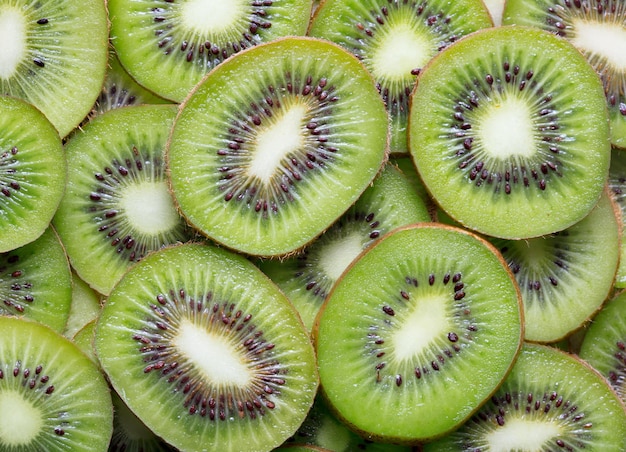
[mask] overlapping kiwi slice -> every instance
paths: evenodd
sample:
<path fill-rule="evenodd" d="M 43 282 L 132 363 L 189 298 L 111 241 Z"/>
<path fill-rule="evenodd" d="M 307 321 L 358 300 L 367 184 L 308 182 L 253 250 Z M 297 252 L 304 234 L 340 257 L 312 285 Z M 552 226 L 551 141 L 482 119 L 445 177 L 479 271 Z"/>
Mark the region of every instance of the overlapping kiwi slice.
<path fill-rule="evenodd" d="M 109 296 L 96 326 L 96 352 L 102 366 L 118 394 L 144 424 L 167 442 L 182 450 L 261 451 L 277 447 L 296 431 L 307 415 L 317 391 L 318 377 L 314 352 L 310 339 L 296 311 L 279 289 L 247 259 L 230 251 L 209 245 L 191 243 L 171 246 L 147 256 L 128 271 Z"/>
<path fill-rule="evenodd" d="M 78 133 L 72 136 L 65 148 L 69 164 L 69 181 L 67 191 L 53 220 L 73 267 L 81 278 L 100 293 L 107 295 L 129 266 L 150 252 L 169 244 L 188 240 L 193 234 L 179 215 L 169 192 L 165 174 L 164 150 L 167 137 L 177 111 L 174 105 L 146 105 L 114 109 L 93 119 Z"/>
<path fill-rule="evenodd" d="M 611 159 L 609 172 L 608 183 L 613 198 L 619 207 L 622 226 L 622 233 L 620 247 L 620 260 L 615 281 L 615 287 L 620 288 L 626 288 L 626 234 L 625 230 L 626 216 L 626 152 L 617 148 L 613 148 L 611 152 Z"/>
<path fill-rule="evenodd" d="M 370 74 L 355 57 L 340 47 L 327 41 L 305 37 L 287 37 L 242 51 L 215 68 L 185 101 L 175 122 L 168 146 L 167 158 L 172 190 L 181 212 L 192 225 L 213 240 L 243 253 L 262 256 L 286 255 L 302 248 L 337 220 L 358 198 L 379 171 L 387 153 L 388 125 L 387 114 Z"/>
<path fill-rule="evenodd" d="M 503 14 L 503 23 L 508 25 L 515 24 L 537 27 L 548 31 L 566 39 L 578 48 L 596 71 L 602 81 L 610 115 L 611 141 L 614 146 L 626 149 L 626 69 L 623 49 L 626 44 L 626 32 L 624 26 L 626 19 L 626 4 L 620 0 L 510 0 L 506 2 Z"/>
<path fill-rule="evenodd" d="M 481 0 L 457 0 L 453 2 L 445 0 L 416 1 L 394 0 L 327 0 L 321 2 L 312 19 L 308 34 L 335 42 L 356 55 L 374 76 L 391 118 L 391 152 L 401 154 L 408 154 L 406 129 L 409 106 L 409 98 L 417 76 L 428 61 L 440 51 L 467 34 L 493 25 L 488 12 Z"/>
<path fill-rule="evenodd" d="M 0 316 L 0 415 L 0 450 L 16 452 L 47 451 L 86 451 L 101 452 L 106 451 L 111 437 L 113 412 L 109 388 L 99 369 L 69 340 L 38 322 L 6 316 Z"/>
<path fill-rule="evenodd" d="M 64 193 L 67 180 L 67 164 L 60 137 L 53 126 L 39 110 L 22 100 L 12 97 L 0 96 L 0 252 L 10 251 L 35 240 L 47 229 Z M 0 23 L 2 20 L 2 4 L 0 4 Z"/>
<path fill-rule="evenodd" d="M 89 112 L 100 91 L 104 79 L 107 60 L 108 24 L 106 9 L 103 0 L 43 0 L 39 1 L 17 0 L 1 0 L 0 6 L 0 94 L 22 98 L 42 111 L 63 137 L 76 127 Z"/>
<path fill-rule="evenodd" d="M 489 243 L 462 229 L 434 223 L 422 223 L 396 229 L 374 244 L 343 274 L 320 311 L 314 332 L 322 392 L 337 416 L 366 438 L 397 443 L 418 443 L 440 436 L 457 427 L 487 400 L 506 376 L 518 353 L 523 335 L 523 316 L 519 291 L 508 268 L 500 255 Z"/>
<path fill-rule="evenodd" d="M 598 202 L 607 178 L 610 159 L 608 113 L 600 79 L 579 51 L 567 41 L 546 31 L 522 26 L 503 26 L 475 32 L 447 48 L 431 61 L 422 72 L 413 95 L 410 118 L 410 150 L 421 177 L 434 198 L 446 213 L 464 226 L 491 236 L 512 239 L 530 238 L 562 230 L 583 219 Z"/>
<path fill-rule="evenodd" d="M 291 258 L 267 260 L 260 263 L 260 268 L 276 283 L 280 286 L 298 310 L 306 326 L 310 330 L 321 305 L 334 284 L 343 272 L 358 255 L 375 241 L 397 227 L 420 222 L 431 221 L 427 207 L 406 177 L 393 164 L 387 164 L 355 204 L 319 238 L 299 254 Z"/>
<path fill-rule="evenodd" d="M 122 65 L 142 85 L 161 96 L 177 102 L 182 101 L 190 90 L 212 69 L 230 56 L 250 47 L 284 36 L 305 34 L 312 6 L 311 0 L 233 0 L 229 1 L 203 0 L 141 0 L 130 2 L 123 0 L 108 0 L 108 6 L 111 23 L 111 38 Z"/>
<path fill-rule="evenodd" d="M 616 452 L 623 451 L 626 443 L 626 412 L 623 404 L 601 375 L 597 371 L 575 356 L 550 347 L 533 344 L 525 344 L 509 376 L 495 394 L 474 416 L 455 432 L 440 440 L 424 446 L 423 452 L 490 451 L 589 451 Z"/>

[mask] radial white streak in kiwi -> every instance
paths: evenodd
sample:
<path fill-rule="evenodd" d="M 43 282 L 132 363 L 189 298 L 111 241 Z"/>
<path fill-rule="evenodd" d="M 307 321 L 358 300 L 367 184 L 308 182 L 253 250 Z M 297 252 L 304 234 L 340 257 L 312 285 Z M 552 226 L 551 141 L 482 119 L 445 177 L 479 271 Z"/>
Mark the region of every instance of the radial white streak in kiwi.
<path fill-rule="evenodd" d="M 525 101 L 512 97 L 496 99 L 485 106 L 486 110 L 482 115 L 476 126 L 476 133 L 484 150 L 494 158 L 505 160 L 513 156 L 530 157 L 535 153 L 534 125 L 531 118 L 531 113 Z"/>
<path fill-rule="evenodd" d="M 252 377 L 251 373 L 237 351 L 225 338 L 211 333 L 187 320 L 182 320 L 179 330 L 173 342 L 179 352 L 193 363 L 195 367 L 203 373 L 209 381 L 216 385 L 224 385 L 240 387 L 246 387 Z"/>
<path fill-rule="evenodd" d="M 257 134 L 255 150 L 248 171 L 251 177 L 257 176 L 263 183 L 270 183 L 282 159 L 286 156 L 304 146 L 304 126 L 308 108 L 304 103 L 295 103 L 285 109 L 284 114 L 278 114 L 268 119 L 268 124 Z"/>
<path fill-rule="evenodd" d="M 31 402 L 24 399 L 19 393 L 9 390 L 10 391 L 0 392 L 0 445 L 18 446 L 27 444 L 33 440 L 41 429 L 43 424 L 40 410 L 34 406 Z"/>
<path fill-rule="evenodd" d="M 487 443 L 491 452 L 508 452 L 513 450 L 534 451 L 543 450 L 551 439 L 556 439 L 561 432 L 560 426 L 555 423 L 550 423 L 545 420 L 534 421 L 526 419 L 513 418 L 507 420 L 504 426 L 499 427 L 487 435 Z"/>
<path fill-rule="evenodd" d="M 167 185 L 165 181 L 152 182 L 153 181 L 147 181 L 136 185 L 128 185 L 124 190 L 121 200 L 121 205 L 131 225 L 137 230 L 148 235 L 154 235 L 171 230 L 175 228 L 180 219 L 168 190 Z"/>
<path fill-rule="evenodd" d="M 444 293 L 438 294 L 420 295 L 414 297 L 415 301 L 412 311 L 405 314 L 404 319 L 398 330 L 393 333 L 392 338 L 392 346 L 394 357 L 399 361 L 409 360 L 417 355 L 445 331 L 449 330 L 449 322 L 446 308 L 448 298 Z"/>
<path fill-rule="evenodd" d="M 26 54 L 26 23 L 23 15 L 19 10 L 11 8 L 0 8 L 0 78 L 5 79 L 9 79 L 14 73 L 17 67 Z"/>
<path fill-rule="evenodd" d="M 321 250 L 320 265 L 326 275 L 335 280 L 339 278 L 343 272 L 349 265 L 359 254 L 363 249 L 363 242 L 362 235 L 356 232 L 330 243 Z"/>
<path fill-rule="evenodd" d="M 188 0 L 182 4 L 181 16 L 183 21 L 184 26 L 201 34 L 220 33 L 232 28 L 239 18 L 245 17 L 246 13 L 246 7 L 248 2 L 240 0 Z"/>
<path fill-rule="evenodd" d="M 626 26 L 617 23 L 603 22 L 598 22 L 579 19 L 573 21 L 575 35 L 571 41 L 580 50 L 604 57 L 613 67 L 619 71 L 626 71 L 626 53 L 624 50 L 626 47 Z"/>

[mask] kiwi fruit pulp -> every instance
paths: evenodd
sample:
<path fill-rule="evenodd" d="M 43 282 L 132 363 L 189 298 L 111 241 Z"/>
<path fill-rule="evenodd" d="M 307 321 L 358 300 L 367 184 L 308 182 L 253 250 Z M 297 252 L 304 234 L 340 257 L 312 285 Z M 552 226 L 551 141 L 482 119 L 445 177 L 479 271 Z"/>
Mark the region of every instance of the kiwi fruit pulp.
<path fill-rule="evenodd" d="M 380 170 L 388 149 L 387 114 L 370 74 L 355 57 L 340 47 L 327 41 L 306 37 L 286 37 L 241 51 L 212 70 L 184 102 L 174 124 L 167 151 L 168 174 L 176 203 L 189 223 L 212 240 L 239 252 L 257 256 L 283 256 L 303 248 L 332 224 L 355 202 Z M 228 97 L 224 93 L 238 93 Z"/>
<path fill-rule="evenodd" d="M 45 115 L 57 130 L 60 136 L 64 137 L 76 127 L 89 112 L 98 95 L 104 79 L 107 61 L 108 23 L 105 3 L 101 0 L 45 0 L 37 1 L 15 0 L 1 0 L 0 8 L 0 94 L 21 98 L 33 105 Z"/>
<path fill-rule="evenodd" d="M 108 7 L 111 20 L 111 39 L 122 65 L 137 82 L 160 96 L 180 103 L 192 88 L 212 69 L 229 57 L 247 48 L 287 35 L 305 35 L 312 6 L 311 0 L 237 0 L 227 1 L 205 0 L 189 0 L 182 2 L 151 0 L 137 0 L 130 2 L 123 0 L 108 0 Z"/>
<path fill-rule="evenodd" d="M 453 2 L 445 0 L 417 1 L 387 0 L 326 0 L 321 3 L 311 22 L 308 34 L 335 42 L 356 55 L 374 76 L 379 91 L 389 112 L 391 121 L 391 153 L 408 155 L 407 138 L 406 134 L 410 95 L 420 71 L 432 57 L 455 41 L 474 31 L 493 26 L 488 11 L 480 0 L 457 0 Z"/>
<path fill-rule="evenodd" d="M 410 151 L 421 177 L 434 199 L 449 216 L 467 228 L 492 236 L 510 239 L 532 238 L 562 230 L 583 219 L 598 202 L 607 179 L 610 160 L 609 130 L 606 103 L 598 76 L 578 50 L 567 41 L 543 30 L 520 26 L 502 26 L 478 31 L 465 37 L 438 54 L 423 70 L 412 98 L 409 131 Z"/>
<path fill-rule="evenodd" d="M 469 420 L 455 432 L 438 441 L 424 445 L 423 452 L 482 451 L 587 451 L 622 452 L 626 443 L 626 412 L 623 404 L 601 375 L 594 369 L 575 356 L 544 345 L 526 343 L 508 377 L 487 403 Z"/>
<path fill-rule="evenodd" d="M 39 322 L 7 316 L 0 316 L 0 424 L 0 450 L 17 452 L 44 451 L 86 451 L 101 452 L 106 451 L 111 437 L 113 412 L 109 388 L 104 377 L 95 364 L 67 339 Z"/>
<path fill-rule="evenodd" d="M 210 245 L 190 243 L 170 246 L 146 256 L 128 271 L 110 294 L 96 325 L 96 354 L 113 387 L 128 406 L 147 427 L 174 447 L 184 450 L 261 451 L 277 447 L 297 430 L 312 405 L 318 386 L 318 376 L 312 343 L 296 311 L 279 289 L 247 259 L 230 251 Z"/>
<path fill-rule="evenodd" d="M 614 200 L 619 207 L 620 217 L 622 225 L 622 231 L 620 247 L 620 259 L 614 286 L 621 289 L 626 287 L 626 240 L 624 227 L 626 222 L 626 152 L 617 148 L 613 148 L 611 152 L 611 158 L 608 181 L 608 185 Z"/>
<path fill-rule="evenodd" d="M 519 291 L 508 268 L 500 255 L 488 242 L 462 229 L 434 223 L 420 223 L 399 228 L 389 233 L 360 256 L 342 276 L 322 307 L 314 328 L 314 334 L 322 392 L 333 412 L 344 422 L 364 437 L 377 441 L 404 444 L 416 444 L 441 436 L 457 427 L 490 397 L 508 373 L 518 353 L 523 335 L 523 316 Z"/>

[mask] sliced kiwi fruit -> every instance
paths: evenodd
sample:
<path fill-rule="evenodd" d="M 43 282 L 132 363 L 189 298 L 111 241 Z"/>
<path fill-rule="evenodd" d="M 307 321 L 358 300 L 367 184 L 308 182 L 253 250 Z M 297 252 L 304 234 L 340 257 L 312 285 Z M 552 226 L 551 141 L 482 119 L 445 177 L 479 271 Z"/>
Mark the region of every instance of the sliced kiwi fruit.
<path fill-rule="evenodd" d="M 585 57 L 597 72 L 602 82 L 610 115 L 611 142 L 615 146 L 626 149 L 626 69 L 622 50 L 626 44 L 626 34 L 624 30 L 626 19 L 626 5 L 623 1 L 607 0 L 603 1 L 585 0 L 507 0 L 502 20 L 504 24 L 514 24 L 537 27 L 557 35 L 571 42 Z"/>
<path fill-rule="evenodd" d="M 622 226 L 622 232 L 620 248 L 620 260 L 615 281 L 615 287 L 621 289 L 626 287 L 626 231 L 625 233 L 626 221 L 626 152 L 614 147 L 611 152 L 611 158 L 608 181 L 609 188 L 615 201 L 619 207 Z"/>
<path fill-rule="evenodd" d="M 441 436 L 457 427 L 487 400 L 507 375 L 519 351 L 523 335 L 523 316 L 520 293 L 511 273 L 497 250 L 483 239 L 465 230 L 434 223 L 422 223 L 396 229 L 374 244 L 354 262 L 337 283 L 320 311 L 314 332 L 322 392 L 334 413 L 344 422 L 367 439 L 402 444 L 415 444 Z"/>
<path fill-rule="evenodd" d="M 510 239 L 530 238 L 563 230 L 584 218 L 598 202 L 607 179 L 610 160 L 610 149 L 607 107 L 599 77 L 578 50 L 567 41 L 546 31 L 524 26 L 500 26 L 472 33 L 438 54 L 422 72 L 412 98 L 409 133 L 411 154 L 424 183 L 441 208 L 462 225 L 487 235 Z"/>
<path fill-rule="evenodd" d="M 174 125 L 167 151 L 169 175 L 174 196 L 182 213 L 190 223 L 211 239 L 239 252 L 260 256 L 286 255 L 302 248 L 335 222 L 358 198 L 378 173 L 386 156 L 388 141 L 387 114 L 370 74 L 356 58 L 341 47 L 323 40 L 306 37 L 289 37 L 258 45 L 238 53 L 215 68 L 183 103 Z"/>
<path fill-rule="evenodd" d="M 100 367 L 97 357 L 95 353 L 94 344 L 95 332 L 96 318 L 87 323 L 71 337 L 71 341 L 87 356 L 99 367 Z"/>
<path fill-rule="evenodd" d="M 406 130 L 410 95 L 415 83 L 416 77 L 429 60 L 442 50 L 463 36 L 480 29 L 493 26 L 489 14 L 481 0 L 457 0 L 453 2 L 446 0 L 414 1 L 389 0 L 324 0 L 316 11 L 308 31 L 309 35 L 327 39 L 341 45 L 359 58 L 373 75 L 391 117 L 391 153 L 408 155 Z"/>
<path fill-rule="evenodd" d="M 17 249 L 0 254 L 0 315 L 8 315 L 28 318 L 45 324 L 57 332 L 64 332 L 70 311 L 72 296 L 72 283 L 69 263 L 58 236 L 52 228 L 48 228 L 38 239 Z"/>
<path fill-rule="evenodd" d="M 404 174 L 411 184 L 415 192 L 417 193 L 428 208 L 432 219 L 436 219 L 435 215 L 436 205 L 429 193 L 420 177 L 414 164 L 410 156 L 392 156 L 389 161 L 394 165 Z"/>
<path fill-rule="evenodd" d="M 177 111 L 174 105 L 146 105 L 114 109 L 93 119 L 78 133 L 72 136 L 65 147 L 69 165 L 68 189 L 54 217 L 53 222 L 65 246 L 72 265 L 79 277 L 100 293 L 107 295 L 129 266 L 151 251 L 172 243 L 189 240 L 193 234 L 178 213 L 168 189 L 165 173 L 164 150 L 167 137 Z"/>
<path fill-rule="evenodd" d="M 72 292 L 69 315 L 63 333 L 66 337 L 71 338 L 88 323 L 96 319 L 100 312 L 101 306 L 104 301 L 102 295 L 92 288 L 73 271 L 71 272 Z"/>
<path fill-rule="evenodd" d="M 43 114 L 33 106 L 22 100 L 12 97 L 0 96 L 0 252 L 10 251 L 35 240 L 47 229 L 64 193 L 67 180 L 67 164 L 61 140 L 56 130 Z M 0 23 L 2 20 L 2 4 L 0 4 Z"/>
<path fill-rule="evenodd" d="M 488 10 L 493 22 L 494 26 L 498 26 L 502 25 L 503 14 L 506 1 L 504 0 L 482 0 Z"/>
<path fill-rule="evenodd" d="M 246 0 L 218 1 L 188 0 L 180 3 L 169 0 L 138 0 L 131 2 L 124 0 L 108 0 L 108 6 L 111 23 L 111 40 L 122 64 L 135 80 L 150 90 L 165 98 L 178 102 L 182 101 L 190 90 L 212 69 L 230 56 L 250 47 L 284 36 L 305 35 L 313 3 L 309 0 Z"/>
<path fill-rule="evenodd" d="M 524 240 L 513 240 L 493 239 L 493 243 L 500 250 L 516 278 L 522 292 L 525 314 L 525 340 L 545 343 L 558 341 L 578 329 L 598 311 L 612 291 L 620 253 L 621 221 L 616 214 L 617 208 L 606 191 L 595 208 L 583 220 L 564 230 L 547 236 Z"/>
<path fill-rule="evenodd" d="M 274 282 L 278 284 L 298 310 L 306 326 L 310 330 L 321 305 L 334 284 L 343 272 L 358 255 L 375 241 L 397 227 L 420 222 L 431 221 L 427 208 L 406 177 L 393 165 L 387 164 L 355 204 L 321 236 L 296 256 L 285 259 L 264 260 L 260 263 L 260 267 Z"/>
<path fill-rule="evenodd" d="M 96 327 L 96 354 L 113 387 L 128 406 L 147 427 L 175 447 L 183 450 L 256 451 L 269 450 L 280 445 L 297 430 L 312 405 L 319 384 L 314 352 L 310 339 L 296 311 L 281 291 L 247 259 L 230 251 L 210 245 L 189 243 L 170 246 L 149 255 L 132 267 L 116 286 L 108 298 Z"/>
<path fill-rule="evenodd" d="M 623 404 L 601 375 L 593 368 L 575 356 L 544 345 L 525 344 L 509 376 L 489 401 L 469 420 L 458 430 L 442 439 L 423 446 L 423 452 L 481 451 L 587 451 L 622 452 L 626 443 L 626 412 Z"/>
<path fill-rule="evenodd" d="M 62 138 L 73 130 L 89 112 L 100 91 L 105 75 L 107 59 L 107 45 L 109 33 L 106 8 L 103 0 L 45 0 L 37 1 L 15 0 L 1 0 L 0 8 L 0 94 L 21 98 L 37 107 L 50 120 Z"/>
<path fill-rule="evenodd" d="M 0 316 L 0 417 L 0 450 L 16 452 L 47 451 L 85 451 L 106 452 L 111 437 L 113 412 L 109 388 L 100 370 L 72 342 L 39 322 L 7 316 Z"/>

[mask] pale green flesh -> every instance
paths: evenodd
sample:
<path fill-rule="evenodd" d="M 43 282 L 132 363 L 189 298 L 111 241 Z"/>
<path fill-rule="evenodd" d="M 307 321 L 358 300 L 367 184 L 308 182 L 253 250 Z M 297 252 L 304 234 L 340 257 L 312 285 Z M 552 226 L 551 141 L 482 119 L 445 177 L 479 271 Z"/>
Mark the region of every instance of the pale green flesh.
<path fill-rule="evenodd" d="M 613 149 L 611 153 L 611 160 L 608 181 L 609 188 L 614 199 L 619 207 L 621 213 L 622 229 L 622 235 L 619 249 L 620 251 L 620 259 L 615 280 L 615 287 L 620 288 L 626 288 L 626 234 L 625 230 L 626 216 L 626 153 L 619 149 Z"/>

